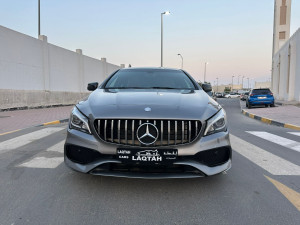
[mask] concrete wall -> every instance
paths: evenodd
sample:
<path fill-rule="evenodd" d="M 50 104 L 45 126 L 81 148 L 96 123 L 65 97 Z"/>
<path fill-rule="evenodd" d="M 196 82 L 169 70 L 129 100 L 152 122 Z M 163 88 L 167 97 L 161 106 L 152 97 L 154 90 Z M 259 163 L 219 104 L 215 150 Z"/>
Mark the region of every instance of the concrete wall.
<path fill-rule="evenodd" d="M 37 39 L 12 30 L 4 27 L 0 26 L 0 109 L 20 107 L 28 107 L 67 104 L 73 104 L 89 93 L 86 91 L 87 83 L 96 81 L 101 82 L 110 74 L 121 67 L 113 64 L 107 63 L 105 57 L 100 60 L 89 57 L 82 54 L 82 50 L 78 49 L 74 52 L 48 43 L 46 36 L 41 36 Z"/>
<path fill-rule="evenodd" d="M 300 28 L 278 51 L 273 57 L 272 68 L 272 90 L 277 100 L 292 101 L 296 101 L 300 102 Z"/>

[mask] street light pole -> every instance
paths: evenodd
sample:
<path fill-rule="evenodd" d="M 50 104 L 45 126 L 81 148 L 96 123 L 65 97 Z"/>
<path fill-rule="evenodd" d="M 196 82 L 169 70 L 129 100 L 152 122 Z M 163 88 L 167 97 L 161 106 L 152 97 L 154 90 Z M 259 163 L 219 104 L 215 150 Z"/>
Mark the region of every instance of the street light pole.
<path fill-rule="evenodd" d="M 218 91 L 218 80 L 219 78 L 217 76 L 216 80 L 217 78 L 217 93 Z"/>
<path fill-rule="evenodd" d="M 206 69 L 208 62 L 205 62 L 204 73 L 204 83 L 206 80 Z"/>
<path fill-rule="evenodd" d="M 238 86 L 239 84 L 239 77 L 242 75 L 238 75 Z"/>
<path fill-rule="evenodd" d="M 244 75 L 242 78 L 242 90 L 243 88 L 243 83 Z"/>
<path fill-rule="evenodd" d="M 232 76 L 232 90 L 230 91 L 233 91 L 233 78 L 236 76 Z"/>
<path fill-rule="evenodd" d="M 40 30 L 40 0 L 38 0 L 38 35 L 39 37 L 41 33 Z"/>
<path fill-rule="evenodd" d="M 248 80 L 248 91 L 249 89 L 249 77 L 247 78 Z"/>
<path fill-rule="evenodd" d="M 164 11 L 166 12 L 161 13 L 161 67 L 163 67 L 163 15 L 168 15 L 171 13 L 168 11 Z"/>
<path fill-rule="evenodd" d="M 181 54 L 178 54 L 178 56 L 180 56 L 182 61 L 181 65 L 181 69 L 183 69 L 183 58 Z"/>

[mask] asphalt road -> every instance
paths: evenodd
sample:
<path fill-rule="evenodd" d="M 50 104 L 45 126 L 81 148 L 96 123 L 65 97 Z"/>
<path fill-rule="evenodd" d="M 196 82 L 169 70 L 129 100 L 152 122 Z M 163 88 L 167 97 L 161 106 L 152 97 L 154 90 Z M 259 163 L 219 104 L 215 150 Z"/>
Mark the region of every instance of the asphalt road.
<path fill-rule="evenodd" d="M 300 139 L 299 132 L 289 133 L 295 131 L 265 124 L 247 117 L 240 113 L 239 99 L 221 99 L 217 101 L 223 105 L 227 113 L 233 149 L 233 166 L 227 173 L 205 178 L 191 179 L 150 180 L 118 178 L 95 176 L 77 173 L 66 167 L 63 162 L 62 144 L 66 134 L 66 124 L 61 125 L 29 129 L 1 136 L 0 137 L 0 224 L 139 224 L 300 224 L 300 204 L 299 200 L 300 184 L 300 148 Z"/>

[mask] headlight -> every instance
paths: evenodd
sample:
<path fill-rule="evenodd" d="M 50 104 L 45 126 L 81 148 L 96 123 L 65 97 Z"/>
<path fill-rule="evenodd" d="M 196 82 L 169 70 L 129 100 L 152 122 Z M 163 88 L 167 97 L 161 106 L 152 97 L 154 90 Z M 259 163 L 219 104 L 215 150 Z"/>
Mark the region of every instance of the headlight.
<path fill-rule="evenodd" d="M 86 133 L 92 134 L 91 133 L 88 123 L 88 120 L 75 106 L 71 114 L 70 121 L 70 129 L 76 129 Z"/>
<path fill-rule="evenodd" d="M 218 113 L 207 121 L 207 125 L 206 129 L 204 133 L 205 136 L 215 133 L 219 132 L 226 131 L 227 127 L 226 125 L 227 125 L 226 113 L 225 112 L 222 108 Z"/>

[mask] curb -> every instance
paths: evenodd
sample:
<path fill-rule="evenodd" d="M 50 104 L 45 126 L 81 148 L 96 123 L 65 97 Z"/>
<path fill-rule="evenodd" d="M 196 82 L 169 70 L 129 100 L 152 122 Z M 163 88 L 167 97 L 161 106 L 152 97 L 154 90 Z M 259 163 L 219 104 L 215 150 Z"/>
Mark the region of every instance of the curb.
<path fill-rule="evenodd" d="M 35 125 L 34 127 L 38 127 L 42 126 L 53 125 L 67 122 L 70 120 L 68 119 L 63 119 L 61 120 L 57 120 L 49 122 L 44 123 L 39 125 Z"/>
<path fill-rule="evenodd" d="M 286 123 L 279 122 L 268 118 L 258 116 L 254 114 L 250 113 L 243 109 L 241 110 L 244 115 L 249 117 L 260 121 L 264 123 L 281 127 L 292 129 L 300 131 L 300 126 L 298 126 Z"/>
<path fill-rule="evenodd" d="M 57 104 L 55 105 L 49 105 L 43 106 L 45 105 L 37 106 L 24 106 L 8 108 L 4 108 L 0 109 L 0 112 L 14 111 L 21 110 L 38 109 L 53 108 L 69 106 L 73 106 L 75 104 Z"/>
<path fill-rule="evenodd" d="M 65 123 L 69 121 L 69 119 L 63 119 L 61 120 L 57 120 L 49 122 L 44 123 L 42 124 L 36 125 L 29 127 L 24 128 L 11 131 L 3 133 L 0 133 L 0 136 L 13 133 L 19 131 L 27 129 L 33 127 L 39 127 L 43 126 L 52 125 L 56 124 Z"/>

